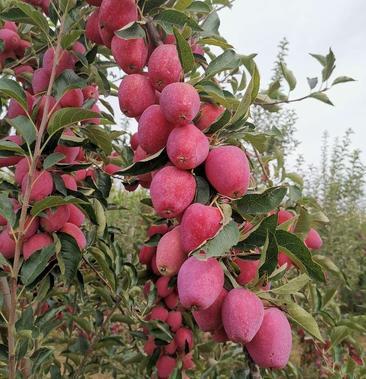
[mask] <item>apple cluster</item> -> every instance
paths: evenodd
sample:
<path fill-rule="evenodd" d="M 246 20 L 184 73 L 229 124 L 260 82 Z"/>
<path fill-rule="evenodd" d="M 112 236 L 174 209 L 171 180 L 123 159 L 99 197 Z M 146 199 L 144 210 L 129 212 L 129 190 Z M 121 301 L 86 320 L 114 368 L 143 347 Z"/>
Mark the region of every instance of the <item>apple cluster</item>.
<path fill-rule="evenodd" d="M 0 56 L 0 66 L 1 70 L 4 67 L 6 60 L 10 59 L 14 60 L 17 59 L 21 59 L 24 57 L 26 49 L 30 47 L 30 42 L 21 38 L 18 32 L 17 25 L 13 22 L 9 21 L 5 21 L 4 25 L 0 30 L 0 39 L 2 44 Z"/>
<path fill-rule="evenodd" d="M 257 295 L 245 287 L 257 276 L 260 260 L 245 260 L 234 256 L 233 260 L 241 271 L 237 277 L 238 288 L 226 289 L 223 262 L 215 258 L 208 258 L 200 253 L 200 246 L 213 237 L 222 229 L 224 222 L 223 212 L 215 201 L 210 206 L 196 202 L 197 186 L 195 171 L 203 172 L 207 181 L 220 199 L 227 201 L 240 198 L 246 194 L 250 180 L 250 168 L 246 153 L 238 146 L 217 144 L 210 136 L 209 128 L 224 112 L 224 107 L 208 102 L 201 102 L 200 95 L 194 86 L 184 80 L 184 74 L 173 34 L 161 35 L 159 41 L 142 38 L 125 39 L 116 32 L 139 19 L 138 9 L 133 0 L 110 0 L 88 2 L 97 7 L 87 21 L 86 36 L 92 41 L 110 48 L 117 64 L 126 74 L 121 81 L 118 92 L 120 109 L 127 117 L 135 118 L 138 123 L 138 131 L 131 137 L 131 147 L 134 152 L 134 162 L 145 160 L 165 148 L 170 161 L 160 169 L 136 176 L 140 185 L 149 189 L 153 207 L 157 215 L 168 221 L 151 227 L 148 232 L 149 239 L 158 236 L 157 246 L 148 243 L 141 248 L 139 255 L 140 263 L 146 265 L 151 273 L 159 296 L 147 320 L 157 320 L 168 325 L 174 337 L 169 343 L 163 343 L 145 330 L 148 337 L 144 350 L 150 356 L 159 348 L 159 357 L 156 363 L 158 378 L 168 378 L 181 360 L 183 370 L 188 369 L 184 362 L 193 345 L 192 331 L 182 324 L 182 312 L 191 312 L 196 323 L 202 331 L 211 333 L 213 339 L 218 342 L 230 341 L 244 345 L 254 362 L 263 368 L 283 368 L 288 362 L 292 344 L 292 337 L 290 325 L 284 313 L 278 308 L 265 306 Z M 305 241 L 309 248 L 319 248 L 321 244 L 320 236 L 312 229 Z M 279 223 L 285 222 L 295 215 L 282 209 L 279 213 Z M 282 251 L 279 256 L 279 265 L 287 263 L 288 269 L 294 264 Z M 191 43 L 192 50 L 199 54 L 205 54 L 202 48 Z M 118 172 L 119 166 L 110 166 L 110 173 Z M 148 293 L 152 283 L 148 282 L 144 292 Z M 262 290 L 270 288 L 268 283 Z"/>
<path fill-rule="evenodd" d="M 153 293 L 154 299 L 154 305 L 146 318 L 147 323 L 143 330 L 147 338 L 144 347 L 144 352 L 150 357 L 155 356 L 155 364 L 158 378 L 168 378 L 173 373 L 174 369 L 180 367 L 183 378 L 189 378 L 185 372 L 194 368 L 193 355 L 192 349 L 194 345 L 194 337 L 193 332 L 184 320 L 183 314 L 185 310 L 180 303 L 177 290 L 176 278 L 172 276 L 165 276 L 160 273 L 157 264 L 157 250 L 156 246 L 143 245 L 140 250 L 139 255 L 140 263 L 147 266 L 152 275 L 152 280 L 148 280 L 145 284 L 144 289 L 144 294 L 148 299 Z M 157 225 L 151 225 L 147 232 L 148 238 L 153 239 L 159 237 L 166 239 L 174 244 L 174 239 L 168 237 L 177 233 L 176 228 L 171 228 L 165 223 Z M 154 336 L 153 331 L 149 329 L 154 326 L 150 321 L 157 321 L 162 323 L 168 328 L 172 338 L 168 340 L 163 340 L 158 336 Z"/>
<path fill-rule="evenodd" d="M 14 183 L 17 188 L 10 199 L 15 214 L 19 215 L 27 189 L 30 185 L 28 216 L 26 216 L 25 229 L 21 253 L 26 261 L 34 254 L 53 243 L 52 233 L 57 232 L 66 233 L 75 239 L 80 250 L 84 250 L 87 244 L 85 235 L 82 229 L 85 219 L 85 214 L 77 205 L 70 203 L 47 209 L 37 216 L 31 216 L 30 209 L 36 203 L 58 193 L 65 194 L 78 191 L 88 177 L 94 177 L 94 168 L 78 169 L 72 169 L 78 165 L 87 163 L 84 149 L 73 142 L 78 126 L 65 129 L 56 143 L 53 151 L 46 151 L 37 157 L 16 155 L 0 158 L 0 167 L 7 167 L 13 175 Z M 53 88 L 50 96 L 47 94 L 55 59 L 55 47 L 50 47 L 45 51 L 39 65 L 36 59 L 32 59 L 23 64 L 21 62 L 13 68 L 14 77 L 22 86 L 25 92 L 27 107 L 25 108 L 14 98 L 10 99 L 6 116 L 10 124 L 20 122 L 26 118 L 31 118 L 36 134 L 40 133 L 40 127 L 44 118 L 48 122 L 51 116 L 57 111 L 64 108 L 79 108 L 88 101 L 94 102 L 91 109 L 96 112 L 100 112 L 96 103 L 99 97 L 98 88 L 94 85 L 87 85 L 83 88 L 71 88 L 58 96 Z M 81 42 L 75 42 L 69 50 L 60 49 L 55 66 L 55 80 L 66 70 L 74 70 L 79 59 L 78 54 L 84 55 L 87 51 Z M 0 235 L 0 252 L 8 259 L 14 258 L 16 244 L 15 239 L 19 231 L 11 227 L 5 218 L 0 215 L 0 224 L 2 228 Z M 19 52 L 18 58 L 24 54 L 23 48 L 31 44 L 27 41 L 22 40 L 17 33 L 17 25 L 12 22 L 6 22 L 0 32 L 5 48 L 5 54 L 10 43 L 13 52 Z M 43 165 L 48 155 L 53 153 L 60 153 L 59 164 L 45 169 Z M 16 145 L 22 146 L 24 151 L 28 150 L 23 138 L 17 134 L 11 134 L 4 139 Z M 98 124 L 99 118 L 85 120 L 84 127 L 88 124 Z M 30 178 L 29 173 L 33 162 L 35 167 L 34 176 Z M 47 137 L 47 124 L 43 135 Z M 6 57 L 11 60 L 15 57 L 11 56 Z M 63 170 L 63 166 L 67 166 L 67 171 Z M 45 116 L 46 103 L 48 112 Z M 60 179 L 56 186 L 56 178 Z"/>
<path fill-rule="evenodd" d="M 239 258 L 240 251 L 233 249 L 233 262 L 240 268 L 236 280 L 239 286 L 230 290 L 225 289 L 223 267 L 215 258 L 199 259 L 193 256 L 189 257 L 189 252 L 195 250 L 202 242 L 200 234 L 208 224 L 206 220 L 211 220 L 211 234 L 207 234 L 204 239 L 215 234 L 219 228 L 223 218 L 217 208 L 195 203 L 187 208 L 179 225 L 160 224 L 151 226 L 148 230 L 148 242 L 141 247 L 139 255 L 140 263 L 146 265 L 153 276 L 158 297 L 148 319 L 161 321 L 168 324 L 172 332 L 176 332 L 171 323 L 171 317 L 178 317 L 181 321 L 181 312 L 191 312 L 199 330 L 210 333 L 213 340 L 219 343 L 230 341 L 244 345 L 254 362 L 264 368 L 276 369 L 285 367 L 289 359 L 292 345 L 291 327 L 284 313 L 278 308 L 265 306 L 256 294 L 244 287 L 252 284 L 258 276 L 260 260 Z M 176 344 L 176 337 L 168 345 L 161 347 L 162 351 L 157 366 L 159 378 L 169 377 L 164 374 L 172 372 L 177 365 L 176 352 L 170 353 L 171 344 Z M 305 244 L 311 249 L 319 249 L 322 243 L 319 234 L 312 228 L 305 239 Z M 277 214 L 279 225 L 295 217 L 290 211 L 280 210 Z M 157 347 L 154 337 L 150 335 L 145 345 L 145 352 L 151 356 Z M 291 269 L 294 265 L 284 252 L 280 252 L 279 267 L 287 263 L 287 269 Z M 147 297 L 152 286 L 150 281 L 145 284 L 144 292 Z M 270 290 L 270 283 L 261 286 L 262 291 Z M 150 243 L 160 236 L 157 247 Z M 251 229 L 251 225 L 247 222 L 246 229 Z M 187 369 L 183 361 L 183 369 Z M 179 309 L 179 316 L 175 315 Z"/>

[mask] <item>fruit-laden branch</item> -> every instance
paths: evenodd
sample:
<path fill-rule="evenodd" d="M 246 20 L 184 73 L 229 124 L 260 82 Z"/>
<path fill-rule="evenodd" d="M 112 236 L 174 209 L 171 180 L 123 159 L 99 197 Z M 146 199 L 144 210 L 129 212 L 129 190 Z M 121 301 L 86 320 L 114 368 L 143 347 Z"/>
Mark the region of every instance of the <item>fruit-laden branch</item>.
<path fill-rule="evenodd" d="M 18 233 L 16 241 L 14 260 L 10 281 L 10 307 L 8 321 L 8 359 L 9 379 L 15 379 L 16 375 L 15 337 L 16 310 L 17 306 L 17 280 L 20 268 L 20 256 L 22 248 L 24 236 L 26 231 L 26 220 L 32 187 L 35 177 L 37 163 L 41 153 L 41 148 L 42 138 L 47 125 L 50 105 L 49 101 L 56 75 L 56 69 L 61 50 L 61 41 L 64 29 L 65 20 L 67 15 L 67 10 L 69 6 L 69 0 L 66 5 L 66 9 L 60 25 L 60 29 L 55 50 L 55 54 L 54 58 L 49 82 L 47 90 L 44 110 L 39 130 L 37 136 L 33 156 L 27 178 L 26 186 L 20 216 Z"/>

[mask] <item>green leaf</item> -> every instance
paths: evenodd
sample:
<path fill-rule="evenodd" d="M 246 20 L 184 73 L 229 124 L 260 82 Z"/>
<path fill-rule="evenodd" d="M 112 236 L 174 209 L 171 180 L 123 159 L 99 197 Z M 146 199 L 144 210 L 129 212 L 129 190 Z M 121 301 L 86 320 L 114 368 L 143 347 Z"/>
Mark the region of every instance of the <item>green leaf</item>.
<path fill-rule="evenodd" d="M 243 216 L 247 214 L 258 214 L 267 213 L 278 207 L 281 203 L 287 192 L 287 187 L 273 187 L 268 189 L 264 192 L 260 194 L 247 194 L 242 198 L 233 202 L 233 207 L 239 214 Z"/>
<path fill-rule="evenodd" d="M 320 341 L 324 342 L 322 337 L 318 326 L 313 316 L 306 311 L 301 307 L 295 303 L 289 300 L 282 304 L 281 304 L 285 311 L 294 322 L 295 322 L 311 335 Z"/>
<path fill-rule="evenodd" d="M 175 9 L 183 11 L 191 5 L 193 0 L 177 0 L 177 1 L 174 7 Z"/>
<path fill-rule="evenodd" d="M 79 248 L 74 238 L 64 233 L 58 234 L 61 244 L 61 250 L 59 254 L 57 254 L 57 259 L 60 267 L 61 273 L 65 279 L 67 285 L 70 286 L 73 281 L 76 277 L 76 275 L 82 256 Z"/>
<path fill-rule="evenodd" d="M 78 337 L 74 343 L 69 346 L 69 350 L 72 352 L 81 354 L 82 355 L 86 353 L 89 348 L 89 343 L 87 339 L 83 336 L 82 335 Z"/>
<path fill-rule="evenodd" d="M 169 343 L 173 338 L 173 337 L 169 328 L 168 325 L 160 321 L 150 321 L 147 325 L 151 335 L 152 335 L 156 338 Z"/>
<path fill-rule="evenodd" d="M 2 215 L 8 222 L 10 226 L 14 226 L 16 221 L 16 215 L 13 209 L 12 202 L 11 204 L 10 198 L 9 198 L 4 194 L 0 194 L 0 215 Z"/>
<path fill-rule="evenodd" d="M 144 8 L 144 13 L 148 13 L 152 10 L 156 8 L 161 6 L 162 5 L 168 1 L 166 0 L 148 0 L 150 1 L 145 1 Z"/>
<path fill-rule="evenodd" d="M 189 73 L 194 67 L 195 66 L 195 62 L 193 54 L 191 48 L 189 44 L 183 36 L 179 33 L 178 29 L 174 27 L 173 29 L 176 40 L 177 48 L 180 61 L 182 66 L 185 73 Z"/>
<path fill-rule="evenodd" d="M 60 367 L 59 367 L 55 364 L 50 367 L 50 378 L 53 379 L 62 379 L 62 377 Z"/>
<path fill-rule="evenodd" d="M 97 224 L 98 226 L 96 231 L 97 235 L 97 237 L 102 237 L 104 233 L 107 223 L 105 210 L 100 202 L 96 199 L 92 199 L 93 205 L 97 220 Z"/>
<path fill-rule="evenodd" d="M 261 265 L 259 269 L 259 278 L 260 278 L 265 274 L 266 274 L 268 278 L 276 269 L 278 260 L 278 250 L 279 250 L 276 238 L 274 233 L 270 232 L 268 232 L 268 244 L 265 243 L 265 245 L 266 249 L 262 249 L 264 250 L 264 260 L 261 256 L 261 259 L 263 259 L 263 263 Z"/>
<path fill-rule="evenodd" d="M 22 2 L 18 2 L 16 7 L 7 10 L 1 13 L 1 17 L 4 19 L 21 23 L 25 23 L 37 26 L 45 35 L 49 36 L 49 29 L 48 22 L 44 15 L 33 6 Z"/>
<path fill-rule="evenodd" d="M 51 287 L 51 280 L 50 276 L 46 276 L 41 280 L 39 285 L 37 288 L 37 294 L 35 298 L 34 299 L 35 302 L 41 302 L 45 301 Z"/>
<path fill-rule="evenodd" d="M 325 103 L 330 105 L 334 105 L 330 100 L 326 93 L 322 92 L 315 92 L 311 94 L 310 93 L 310 97 L 318 100 Z"/>
<path fill-rule="evenodd" d="M 342 83 L 354 81 L 356 80 L 350 77 L 345 76 L 341 76 L 339 77 L 338 77 L 333 81 L 332 86 L 337 84 Z"/>
<path fill-rule="evenodd" d="M 189 7 L 188 6 L 187 10 L 193 13 L 210 13 L 212 9 L 209 5 L 202 1 L 193 1 Z"/>
<path fill-rule="evenodd" d="M 0 78 L 0 94 L 6 97 L 16 100 L 19 105 L 26 111 L 28 111 L 28 109 L 26 97 L 25 93 L 21 86 L 15 81 L 10 79 L 4 78 Z"/>
<path fill-rule="evenodd" d="M 67 49 L 73 45 L 80 37 L 83 32 L 82 30 L 78 30 L 72 29 L 74 30 L 71 30 L 67 33 L 63 35 L 61 42 L 61 45 L 63 49 Z"/>
<path fill-rule="evenodd" d="M 173 27 L 181 28 L 186 25 L 190 27 L 194 31 L 202 31 L 202 29 L 194 19 L 189 17 L 184 13 L 177 10 L 172 9 L 168 9 L 160 12 L 154 17 L 155 21 L 160 24 L 167 33 L 173 33 Z"/>
<path fill-rule="evenodd" d="M 299 212 L 298 210 L 299 215 L 298 219 L 296 223 L 295 229 L 295 233 L 300 233 L 304 234 L 308 232 L 311 226 L 311 217 L 307 210 L 305 208 L 301 207 L 300 208 Z"/>
<path fill-rule="evenodd" d="M 50 196 L 46 198 L 39 201 L 34 204 L 31 210 L 31 214 L 32 216 L 36 216 L 46 209 L 56 207 L 67 204 L 84 204 L 85 202 L 81 200 L 71 196 L 64 197 L 58 196 Z"/>
<path fill-rule="evenodd" d="M 30 336 L 31 332 L 29 331 L 23 332 L 25 331 L 21 331 L 19 334 L 18 332 L 19 338 L 17 341 L 16 350 L 16 360 L 20 360 L 25 356 L 27 352 L 29 347 L 29 343 L 32 337 Z"/>
<path fill-rule="evenodd" d="M 88 249 L 88 253 L 90 253 L 97 263 L 99 267 L 101 272 L 113 290 L 115 290 L 116 282 L 114 274 L 108 264 L 108 260 L 106 258 L 104 254 L 100 249 L 94 247 L 90 247 L 92 248 Z"/>
<path fill-rule="evenodd" d="M 207 101 L 217 103 L 222 105 L 226 108 L 230 109 L 237 106 L 238 102 L 235 98 L 230 98 L 227 96 L 225 96 L 225 92 L 215 83 L 209 80 L 205 80 L 196 84 L 196 89 L 199 90 L 201 98 L 208 97 Z"/>
<path fill-rule="evenodd" d="M 200 247 L 196 249 L 194 255 L 198 257 L 202 257 L 202 252 L 205 252 L 205 257 L 217 257 L 224 256 L 230 249 L 238 243 L 240 234 L 237 224 L 233 221 L 231 221 L 221 229 L 216 236 L 209 240 Z"/>
<path fill-rule="evenodd" d="M 107 336 L 100 339 L 96 346 L 97 349 L 104 348 L 108 347 L 109 348 L 116 346 L 125 346 L 125 343 L 122 336 Z"/>
<path fill-rule="evenodd" d="M 170 377 L 170 379 L 182 379 L 182 371 L 176 367 Z"/>
<path fill-rule="evenodd" d="M 240 102 L 234 115 L 231 120 L 232 124 L 233 123 L 239 120 L 244 116 L 245 116 L 248 111 L 250 106 L 256 98 L 258 94 L 260 83 L 260 77 L 258 69 L 255 63 L 253 61 L 253 69 L 251 73 L 252 76 L 244 95 Z"/>
<path fill-rule="evenodd" d="M 92 142 L 103 150 L 107 155 L 111 154 L 113 149 L 111 137 L 109 133 L 101 127 L 96 125 L 89 125 L 84 131 L 90 140 Z"/>
<path fill-rule="evenodd" d="M 281 86 L 281 81 L 278 79 L 270 83 L 269 87 L 267 91 L 267 93 L 270 98 L 278 95 L 278 90 L 280 90 Z"/>
<path fill-rule="evenodd" d="M 302 196 L 302 192 L 301 190 L 298 186 L 294 185 L 290 185 L 289 188 L 289 192 L 288 196 L 290 201 L 294 203 L 298 202 L 299 198 L 300 200 Z"/>
<path fill-rule="evenodd" d="M 315 223 L 329 223 L 329 220 L 327 216 L 319 209 L 314 209 L 316 210 L 312 210 L 311 215 L 312 221 Z"/>
<path fill-rule="evenodd" d="M 254 104 L 259 105 L 264 109 L 270 112 L 277 112 L 281 109 L 279 105 L 276 105 L 273 101 L 269 96 L 265 94 L 259 93 L 256 98 Z"/>
<path fill-rule="evenodd" d="M 332 301 L 336 295 L 338 291 L 338 289 L 336 288 L 329 288 L 325 293 L 322 299 L 322 310 L 325 310 L 329 304 L 331 304 Z"/>
<path fill-rule="evenodd" d="M 323 269 L 331 272 L 343 278 L 341 271 L 338 267 L 330 258 L 323 255 L 313 255 L 313 260 L 319 264 Z"/>
<path fill-rule="evenodd" d="M 133 163 L 132 165 L 124 169 L 117 172 L 116 174 L 126 176 L 132 176 L 144 174 L 155 170 L 165 165 L 168 161 L 168 157 L 166 153 L 165 148 L 147 158 L 138 162 Z"/>
<path fill-rule="evenodd" d="M 287 283 L 279 287 L 269 290 L 273 293 L 280 295 L 291 295 L 299 291 L 309 282 L 310 278 L 305 274 L 301 274 L 301 275 L 291 280 Z"/>
<path fill-rule="evenodd" d="M 25 3 L 18 3 L 17 6 L 22 12 L 29 17 L 28 23 L 29 21 L 29 23 L 39 27 L 46 35 L 49 35 L 49 27 L 48 22 L 46 18 L 43 13 L 34 8 L 33 6 Z"/>
<path fill-rule="evenodd" d="M 86 109 L 80 108 L 73 108 L 64 108 L 59 110 L 52 114 L 51 118 L 50 118 L 47 131 L 50 136 L 54 134 L 61 129 L 66 128 L 70 126 L 79 122 L 87 120 L 92 118 L 96 118 L 100 117 L 99 113 L 94 112 Z"/>
<path fill-rule="evenodd" d="M 145 31 L 139 23 L 136 22 L 132 24 L 129 24 L 125 27 L 115 32 L 115 36 L 116 35 L 121 38 L 126 40 L 133 39 L 142 38 L 146 38 L 146 34 Z"/>
<path fill-rule="evenodd" d="M 310 252 L 301 239 L 295 235 L 286 231 L 282 230 L 277 230 L 276 235 L 277 241 L 280 248 L 285 250 L 287 255 L 290 257 L 299 268 L 307 272 L 309 276 L 318 281 L 325 282 L 325 277 L 320 265 L 313 260 Z"/>
<path fill-rule="evenodd" d="M 330 48 L 329 51 L 329 52 L 326 57 L 326 64 L 323 69 L 322 72 L 322 78 L 323 82 L 327 81 L 331 75 L 335 68 L 335 58 L 334 54 Z"/>
<path fill-rule="evenodd" d="M 223 37 L 215 36 L 213 37 L 208 37 L 200 39 L 199 42 L 200 45 L 209 45 L 221 47 L 223 49 L 233 49 L 233 46 L 226 41 Z"/>
<path fill-rule="evenodd" d="M 5 266 L 9 267 L 10 270 L 12 268 L 12 264 L 1 254 L 0 255 L 0 264 L 1 266 Z"/>
<path fill-rule="evenodd" d="M 303 179 L 299 174 L 290 172 L 288 173 L 286 173 L 286 177 L 290 179 L 295 183 L 299 185 L 301 187 L 303 187 L 304 183 Z"/>
<path fill-rule="evenodd" d="M 87 84 L 86 80 L 83 79 L 79 76 L 72 70 L 66 70 L 62 72 L 62 73 L 55 81 L 53 88 L 55 89 L 57 98 L 60 98 L 67 90 L 75 88 L 84 88 Z"/>
<path fill-rule="evenodd" d="M 25 153 L 23 149 L 20 146 L 13 142 L 12 141 L 0 140 L 0 151 L 10 151 L 15 153 L 19 155 L 25 155 Z"/>
<path fill-rule="evenodd" d="M 44 271 L 48 264 L 50 259 L 55 253 L 55 246 L 56 245 L 52 244 L 44 248 L 40 251 L 33 254 L 28 260 L 23 263 L 20 276 L 22 281 L 24 285 L 28 286 Z"/>
<path fill-rule="evenodd" d="M 109 175 L 98 170 L 96 174 L 96 188 L 102 195 L 104 199 L 108 199 L 112 185 L 112 180 L 110 176 Z"/>
<path fill-rule="evenodd" d="M 264 133 L 250 132 L 248 133 L 244 133 L 243 135 L 243 139 L 247 141 L 253 145 L 253 147 L 259 151 L 259 153 L 264 153 L 265 149 L 266 149 L 269 137 L 268 135 Z"/>
<path fill-rule="evenodd" d="M 295 89 L 297 82 L 295 77 L 292 71 L 288 69 L 285 63 L 281 62 L 280 64 L 281 66 L 281 70 L 284 77 L 289 86 L 290 90 L 291 91 Z"/>
<path fill-rule="evenodd" d="M 205 20 L 202 25 L 203 33 L 200 33 L 204 36 L 219 36 L 219 34 L 220 20 L 216 11 L 212 11 Z"/>
<path fill-rule="evenodd" d="M 34 352 L 31 356 L 32 366 L 32 373 L 34 373 L 47 362 L 47 360 L 51 359 L 53 355 L 53 350 L 45 347 L 42 347 Z"/>
<path fill-rule="evenodd" d="M 43 163 L 43 168 L 46 170 L 51 167 L 65 158 L 65 155 L 61 153 L 57 152 L 56 152 L 47 156 Z"/>
<path fill-rule="evenodd" d="M 22 311 L 21 316 L 16 322 L 16 331 L 18 332 L 24 330 L 32 330 L 32 329 L 34 325 L 33 311 L 32 306 L 28 306 L 27 308 Z"/>
<path fill-rule="evenodd" d="M 263 246 L 267 238 L 267 234 L 270 232 L 274 234 L 277 226 L 277 213 L 266 218 L 255 228 L 251 232 L 248 237 L 240 242 L 236 247 L 244 249 L 250 249 Z"/>
<path fill-rule="evenodd" d="M 17 117 L 12 119 L 8 119 L 9 124 L 16 129 L 17 133 L 22 136 L 22 137 L 29 147 L 35 140 L 36 138 L 36 129 L 34 125 L 31 120 L 27 117 L 23 116 L 19 116 Z"/>
<path fill-rule="evenodd" d="M 276 281 L 281 279 L 286 275 L 287 271 L 287 267 L 286 265 L 282 265 L 282 266 L 276 268 L 268 278 L 271 281 Z"/>
<path fill-rule="evenodd" d="M 330 336 L 331 343 L 331 347 L 339 345 L 342 341 L 351 335 L 350 330 L 347 326 L 341 325 L 342 326 L 337 326 L 332 328 Z"/>
<path fill-rule="evenodd" d="M 196 193 L 194 203 L 209 204 L 210 200 L 211 190 L 210 192 L 210 187 L 208 183 L 203 177 L 199 176 L 195 176 L 196 184 Z"/>
<path fill-rule="evenodd" d="M 230 120 L 231 116 L 231 112 L 227 110 L 225 110 L 225 111 L 205 132 L 205 133 L 210 134 L 214 133 L 225 127 Z"/>
<path fill-rule="evenodd" d="M 326 57 L 322 55 L 318 54 L 314 54 L 310 53 L 310 55 L 314 58 L 323 66 L 327 65 L 326 64 Z"/>
<path fill-rule="evenodd" d="M 307 80 L 309 86 L 311 90 L 315 88 L 318 82 L 318 78 L 317 77 L 311 78 L 308 77 Z"/>
<path fill-rule="evenodd" d="M 7 345 L 3 344 L 0 344 L 0 356 L 1 360 L 6 361 L 7 361 L 8 357 L 8 349 Z"/>
<path fill-rule="evenodd" d="M 208 66 L 205 72 L 207 78 L 211 77 L 223 71 L 235 69 L 239 67 L 241 63 L 240 58 L 234 51 L 230 49 L 231 50 L 227 50 L 223 53 L 211 61 Z"/>

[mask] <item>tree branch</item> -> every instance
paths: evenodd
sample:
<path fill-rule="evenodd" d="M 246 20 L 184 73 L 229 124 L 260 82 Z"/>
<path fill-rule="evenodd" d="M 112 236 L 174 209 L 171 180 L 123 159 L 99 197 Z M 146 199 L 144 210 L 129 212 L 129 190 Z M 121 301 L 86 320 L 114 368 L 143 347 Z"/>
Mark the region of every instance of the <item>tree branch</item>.
<path fill-rule="evenodd" d="M 323 89 L 318 91 L 313 92 L 305 96 L 298 98 L 290 100 L 290 99 L 274 101 L 274 102 L 267 103 L 263 104 L 259 103 L 257 105 L 269 106 L 283 104 L 288 104 L 305 100 L 312 97 L 312 94 L 317 93 L 321 93 L 325 92 L 330 89 L 327 87 Z"/>
<path fill-rule="evenodd" d="M 38 131 L 33 156 L 27 178 L 26 188 L 24 193 L 19 223 L 19 230 L 16 241 L 15 251 L 12 274 L 10 280 L 10 299 L 11 303 L 8 321 L 8 369 L 9 379 L 16 379 L 16 363 L 15 348 L 16 344 L 15 337 L 16 332 L 15 330 L 17 303 L 17 281 L 20 268 L 20 259 L 25 231 L 25 224 L 30 201 L 31 190 L 35 176 L 38 160 L 41 154 L 41 148 L 42 138 L 46 128 L 49 116 L 50 105 L 49 101 L 56 75 L 56 69 L 61 50 L 61 42 L 69 2 L 66 4 L 66 10 L 60 24 L 60 29 L 56 45 L 52 69 L 46 95 L 47 95 L 43 114 L 39 130 Z"/>

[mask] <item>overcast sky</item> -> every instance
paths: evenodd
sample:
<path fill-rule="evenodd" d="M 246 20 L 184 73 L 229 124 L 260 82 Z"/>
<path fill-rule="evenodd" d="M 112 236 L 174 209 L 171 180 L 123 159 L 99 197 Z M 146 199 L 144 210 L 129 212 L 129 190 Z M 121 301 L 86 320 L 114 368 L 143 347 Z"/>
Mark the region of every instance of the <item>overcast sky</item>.
<path fill-rule="evenodd" d="M 357 82 L 339 84 L 328 93 L 336 107 L 332 107 L 312 99 L 293 105 L 299 117 L 297 125 L 298 130 L 297 137 L 302 143 L 298 150 L 304 155 L 307 162 L 318 163 L 320 154 L 321 137 L 324 130 L 328 130 L 331 137 L 341 136 L 348 127 L 354 130 L 353 145 L 363 150 L 364 162 L 366 158 L 366 0 L 258 0 L 254 1 L 236 0 L 232 9 L 220 11 L 221 25 L 220 32 L 241 54 L 258 53 L 256 60 L 262 77 L 262 87 L 269 82 L 272 72 L 273 62 L 277 53 L 277 44 L 285 36 L 290 42 L 289 55 L 287 59 L 288 67 L 295 73 L 298 84 L 293 96 L 297 97 L 308 93 L 306 76 L 315 77 L 321 72 L 321 66 L 307 53 L 316 53 L 325 54 L 331 46 L 337 58 L 335 76 L 346 75 L 355 78 Z"/>

